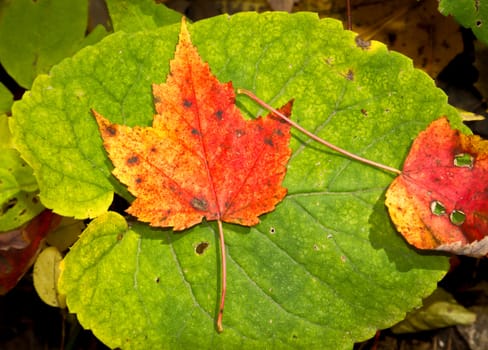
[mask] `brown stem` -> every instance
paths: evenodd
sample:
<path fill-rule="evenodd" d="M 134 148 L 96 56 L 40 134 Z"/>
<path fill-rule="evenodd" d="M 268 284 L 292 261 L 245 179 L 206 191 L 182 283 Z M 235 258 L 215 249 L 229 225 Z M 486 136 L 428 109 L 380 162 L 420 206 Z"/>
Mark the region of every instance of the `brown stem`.
<path fill-rule="evenodd" d="M 217 221 L 218 225 L 219 237 L 221 257 L 221 289 L 220 302 L 216 324 L 217 331 L 220 333 L 223 332 L 223 327 L 222 322 L 224 309 L 226 290 L 226 254 L 224 236 L 222 222 L 219 218 Z"/>
<path fill-rule="evenodd" d="M 295 122 L 287 117 L 277 110 L 271 106 L 260 99 L 251 92 L 245 89 L 241 89 L 237 89 L 237 93 L 246 95 L 259 104 L 263 107 L 270 111 L 277 116 L 281 118 L 306 135 L 312 139 L 333 150 L 346 156 L 350 158 L 383 170 L 397 174 L 401 174 L 401 171 L 395 168 L 370 160 L 359 156 L 334 145 L 326 141 L 305 129 Z"/>
<path fill-rule="evenodd" d="M 351 7 L 351 0 L 346 0 L 346 10 L 347 24 L 347 28 L 348 30 L 352 30 L 352 24 Z"/>

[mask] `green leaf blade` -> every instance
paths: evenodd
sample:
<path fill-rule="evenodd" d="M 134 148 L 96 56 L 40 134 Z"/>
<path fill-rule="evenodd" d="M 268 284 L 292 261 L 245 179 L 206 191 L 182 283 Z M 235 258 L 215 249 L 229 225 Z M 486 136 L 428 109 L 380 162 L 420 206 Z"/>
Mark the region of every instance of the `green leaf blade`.
<path fill-rule="evenodd" d="M 403 318 L 406 311 L 420 305 L 421 299 L 432 291 L 449 266 L 445 257 L 418 253 L 404 242 L 391 225 L 384 207 L 384 192 L 393 178 L 391 174 L 359 164 L 314 143 L 293 131 L 292 156 L 285 181 L 289 194 L 276 210 L 262 217 L 262 223 L 252 228 L 224 224 L 228 256 L 228 285 L 223 334 L 217 334 L 214 324 L 217 308 L 220 264 L 217 250 L 215 225 L 204 223 L 180 234 L 136 224 L 128 228 L 122 218 L 103 213 L 108 207 L 108 201 L 96 208 L 98 217 L 66 257 L 61 283 L 70 311 L 78 313 L 81 323 L 111 347 L 134 348 L 267 348 L 350 348 L 354 342 L 372 336 L 376 329 L 390 326 Z M 189 26 L 193 42 L 219 79 L 253 91 L 275 107 L 295 98 L 292 118 L 311 131 L 340 146 L 370 159 L 399 167 L 417 133 L 441 115 L 448 115 L 457 126 L 460 120 L 444 95 L 425 74 L 413 69 L 411 61 L 375 42 L 367 50 L 356 46 L 354 33 L 343 31 L 340 23 L 333 20 L 320 20 L 313 14 L 248 14 L 218 17 Z M 31 93 L 15 106 L 13 131 L 16 143 L 36 172 L 44 171 L 47 178 L 59 162 L 58 172 L 82 180 L 65 184 L 63 192 L 75 186 L 80 193 L 59 205 L 61 193 L 52 182 L 48 187 L 40 184 L 41 192 L 58 211 L 86 213 L 92 203 L 79 200 L 91 184 L 103 184 L 104 193 L 121 192 L 110 175 L 111 165 L 104 152 L 90 108 L 95 109 L 114 122 L 129 125 L 150 125 L 153 114 L 151 84 L 165 81 L 180 27 L 173 25 L 149 32 L 118 33 L 57 66 L 47 78 L 38 78 Z M 32 117 L 40 114 L 54 126 L 58 120 L 63 131 L 51 144 L 30 143 L 28 125 L 37 125 Z M 258 106 L 245 96 L 238 96 L 237 104 L 250 118 L 263 113 Z M 72 145 L 71 153 L 58 160 L 55 143 Z M 209 245 L 200 255 L 196 249 L 202 242 Z M 92 168 L 83 165 L 82 156 L 92 161 Z M 45 129 L 33 132 L 48 135 Z"/>

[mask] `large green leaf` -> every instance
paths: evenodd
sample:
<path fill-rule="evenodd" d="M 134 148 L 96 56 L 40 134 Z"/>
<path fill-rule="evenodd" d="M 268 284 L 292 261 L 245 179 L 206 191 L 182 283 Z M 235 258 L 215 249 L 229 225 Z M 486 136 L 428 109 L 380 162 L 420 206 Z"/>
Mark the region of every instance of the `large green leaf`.
<path fill-rule="evenodd" d="M 38 74 L 48 72 L 52 65 L 56 64 L 64 58 L 73 54 L 80 48 L 98 41 L 106 34 L 104 28 L 99 26 L 85 39 L 85 33 L 87 25 L 88 5 L 88 0 L 40 0 L 36 1 L 28 0 L 17 0 L 4 3 L 0 15 L 0 61 L 9 74 L 23 87 L 30 88 L 33 80 Z"/>
<path fill-rule="evenodd" d="M 439 11 L 446 16 L 451 15 L 463 26 L 467 28 L 471 28 L 476 37 L 488 45 L 488 1 L 484 0 L 440 0 L 439 5 Z"/>
<path fill-rule="evenodd" d="M 178 24 L 149 32 L 117 33 L 54 67 L 49 76 L 40 76 L 24 99 L 14 105 L 12 127 L 19 150 L 36 172 L 44 204 L 60 213 L 79 217 L 98 216 L 66 257 L 60 285 L 71 311 L 77 313 L 81 323 L 111 347 L 139 348 L 350 348 L 353 342 L 372 336 L 377 328 L 388 327 L 398 321 L 432 291 L 447 269 L 446 257 L 419 253 L 407 245 L 392 227 L 384 207 L 384 191 L 392 179 L 392 175 L 337 155 L 294 131 L 291 145 L 293 153 L 284 182 L 290 193 L 274 212 L 262 217 L 262 223 L 252 228 L 224 224 L 228 253 L 228 291 L 223 334 L 217 334 L 214 327 L 219 281 L 219 262 L 214 223 L 204 223 L 177 235 L 170 230 L 152 229 L 143 224 L 128 224 L 115 213 L 106 214 L 114 190 L 122 194 L 123 189 L 110 174 L 111 164 L 106 157 L 90 107 L 119 124 L 150 125 L 154 113 L 150 84 L 164 82 L 177 40 Z M 339 21 L 318 19 L 314 14 L 248 13 L 229 17 L 224 15 L 191 25 L 191 36 L 201 55 L 221 81 L 233 81 L 235 87 L 248 88 L 277 107 L 294 97 L 293 119 L 324 138 L 355 153 L 399 168 L 415 136 L 432 120 L 445 113 L 460 126 L 456 112 L 426 74 L 413 68 L 410 60 L 378 43 L 356 42 L 354 33 L 343 30 Z M 250 116 L 258 115 L 260 109 L 244 95 L 237 98 L 238 106 Z"/>

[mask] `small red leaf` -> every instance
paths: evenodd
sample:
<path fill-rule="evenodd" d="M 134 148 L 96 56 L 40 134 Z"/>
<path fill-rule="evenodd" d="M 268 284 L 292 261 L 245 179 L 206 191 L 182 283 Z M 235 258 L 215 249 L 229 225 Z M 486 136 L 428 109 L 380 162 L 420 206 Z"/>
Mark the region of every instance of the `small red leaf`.
<path fill-rule="evenodd" d="M 478 257 L 488 254 L 488 142 L 477 136 L 463 134 L 451 128 L 445 117 L 435 121 L 417 137 L 404 164 L 402 174 L 393 181 L 386 194 L 386 203 L 392 220 L 400 232 L 409 243 L 420 249 L 434 249 Z"/>

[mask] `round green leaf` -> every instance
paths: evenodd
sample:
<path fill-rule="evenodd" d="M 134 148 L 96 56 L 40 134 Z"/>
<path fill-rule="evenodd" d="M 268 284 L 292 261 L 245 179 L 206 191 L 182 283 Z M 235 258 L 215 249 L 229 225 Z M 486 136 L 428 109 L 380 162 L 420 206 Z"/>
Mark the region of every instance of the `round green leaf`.
<path fill-rule="evenodd" d="M 296 131 L 291 142 L 293 153 L 284 182 L 290 193 L 274 212 L 262 217 L 261 225 L 251 228 L 225 224 L 228 259 L 228 291 L 223 334 L 217 334 L 214 328 L 219 281 L 219 259 L 213 223 L 203 224 L 178 234 L 137 224 L 129 228 L 117 214 L 105 214 L 93 222 L 67 256 L 60 284 L 71 312 L 76 312 L 82 323 L 111 347 L 136 348 L 292 348 L 350 348 L 353 342 L 372 336 L 376 329 L 393 325 L 432 291 L 447 269 L 446 257 L 416 253 L 393 229 L 384 207 L 384 192 L 394 176 L 348 159 L 314 143 Z M 235 87 L 246 88 L 277 107 L 294 98 L 293 119 L 320 136 L 359 155 L 399 168 L 413 139 L 429 122 L 446 114 L 455 125 L 461 124 L 457 114 L 426 74 L 413 68 L 410 60 L 377 42 L 362 43 L 336 20 L 319 20 L 314 14 L 248 13 L 230 17 L 222 16 L 196 23 L 190 27 L 193 42 L 220 81 L 232 81 Z M 58 212 L 81 217 L 100 215 L 109 207 L 113 190 L 121 193 L 123 189 L 110 174 L 111 165 L 104 152 L 90 107 L 119 124 L 150 125 L 154 114 L 150 84 L 165 81 L 180 27 L 174 24 L 152 32 L 118 33 L 56 66 L 49 76 L 38 77 L 31 92 L 14 106 L 12 127 L 17 145 L 38 176 L 43 203 Z M 248 98 L 239 95 L 237 105 L 251 117 L 263 112 Z"/>

